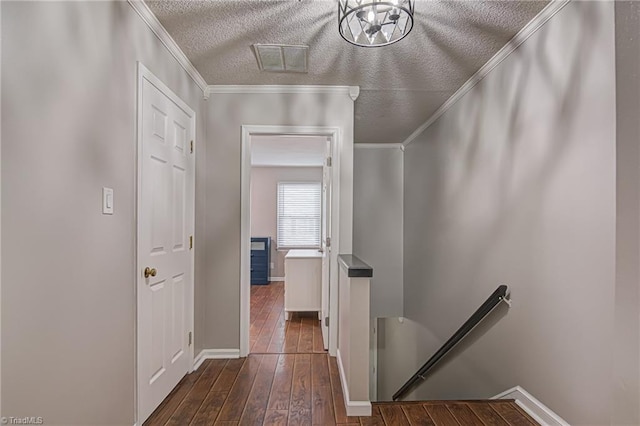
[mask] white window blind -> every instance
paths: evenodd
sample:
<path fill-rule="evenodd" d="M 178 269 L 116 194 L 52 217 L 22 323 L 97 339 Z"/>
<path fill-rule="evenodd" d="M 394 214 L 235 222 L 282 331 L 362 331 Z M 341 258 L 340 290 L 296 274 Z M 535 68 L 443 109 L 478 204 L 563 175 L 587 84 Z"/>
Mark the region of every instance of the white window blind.
<path fill-rule="evenodd" d="M 278 184 L 277 205 L 277 248 L 320 248 L 321 218 L 321 184 L 317 182 L 306 182 L 286 183 L 282 182 Z"/>

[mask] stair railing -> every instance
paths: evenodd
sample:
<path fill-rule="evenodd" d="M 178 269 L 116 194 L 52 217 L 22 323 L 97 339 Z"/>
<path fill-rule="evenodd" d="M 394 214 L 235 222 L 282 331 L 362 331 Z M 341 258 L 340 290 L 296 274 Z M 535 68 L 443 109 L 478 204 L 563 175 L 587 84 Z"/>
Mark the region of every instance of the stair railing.
<path fill-rule="evenodd" d="M 403 386 L 393 395 L 394 402 L 405 396 L 412 388 L 425 379 L 428 372 L 488 315 L 502 302 L 504 302 L 511 306 L 511 301 L 508 297 L 509 293 L 507 285 L 500 285 L 489 297 L 453 335 Z"/>

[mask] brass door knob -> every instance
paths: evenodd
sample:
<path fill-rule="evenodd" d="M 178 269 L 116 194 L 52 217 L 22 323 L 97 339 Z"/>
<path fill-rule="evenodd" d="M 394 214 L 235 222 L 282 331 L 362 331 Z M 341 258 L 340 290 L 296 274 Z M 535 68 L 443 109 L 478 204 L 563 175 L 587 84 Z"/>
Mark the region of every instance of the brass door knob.
<path fill-rule="evenodd" d="M 146 267 L 144 270 L 144 276 L 145 278 L 154 277 L 157 275 L 157 270 L 154 268 Z"/>

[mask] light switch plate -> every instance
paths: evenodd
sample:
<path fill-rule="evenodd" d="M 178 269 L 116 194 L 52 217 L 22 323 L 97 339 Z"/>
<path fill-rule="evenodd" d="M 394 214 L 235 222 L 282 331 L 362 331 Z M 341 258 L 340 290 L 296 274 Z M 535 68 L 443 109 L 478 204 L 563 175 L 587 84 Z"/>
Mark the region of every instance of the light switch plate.
<path fill-rule="evenodd" d="M 104 187 L 102 189 L 102 213 L 108 215 L 112 215 L 114 210 L 114 198 L 113 189 Z"/>

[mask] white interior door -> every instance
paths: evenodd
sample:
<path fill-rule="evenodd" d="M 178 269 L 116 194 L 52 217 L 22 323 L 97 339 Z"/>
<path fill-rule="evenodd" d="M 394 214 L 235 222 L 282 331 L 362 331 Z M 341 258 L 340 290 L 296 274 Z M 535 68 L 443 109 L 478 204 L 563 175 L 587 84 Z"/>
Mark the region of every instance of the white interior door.
<path fill-rule="evenodd" d="M 194 162 L 191 148 L 195 119 L 193 112 L 175 102 L 175 95 L 153 78 L 140 77 L 139 82 L 139 125 L 138 244 L 138 275 L 137 286 L 138 308 L 138 356 L 137 367 L 138 389 L 138 424 L 142 424 L 193 365 L 191 342 L 193 283 L 193 253 L 191 248 L 194 211 Z"/>
<path fill-rule="evenodd" d="M 328 140 L 326 150 L 326 160 L 323 167 L 322 194 L 322 248 L 323 252 L 322 265 L 322 286 L 321 305 L 322 309 L 321 316 L 321 326 L 324 349 L 328 349 L 328 341 L 329 329 L 327 321 L 329 317 L 329 301 L 331 254 L 331 178 L 332 171 L 331 168 L 331 141 Z"/>

